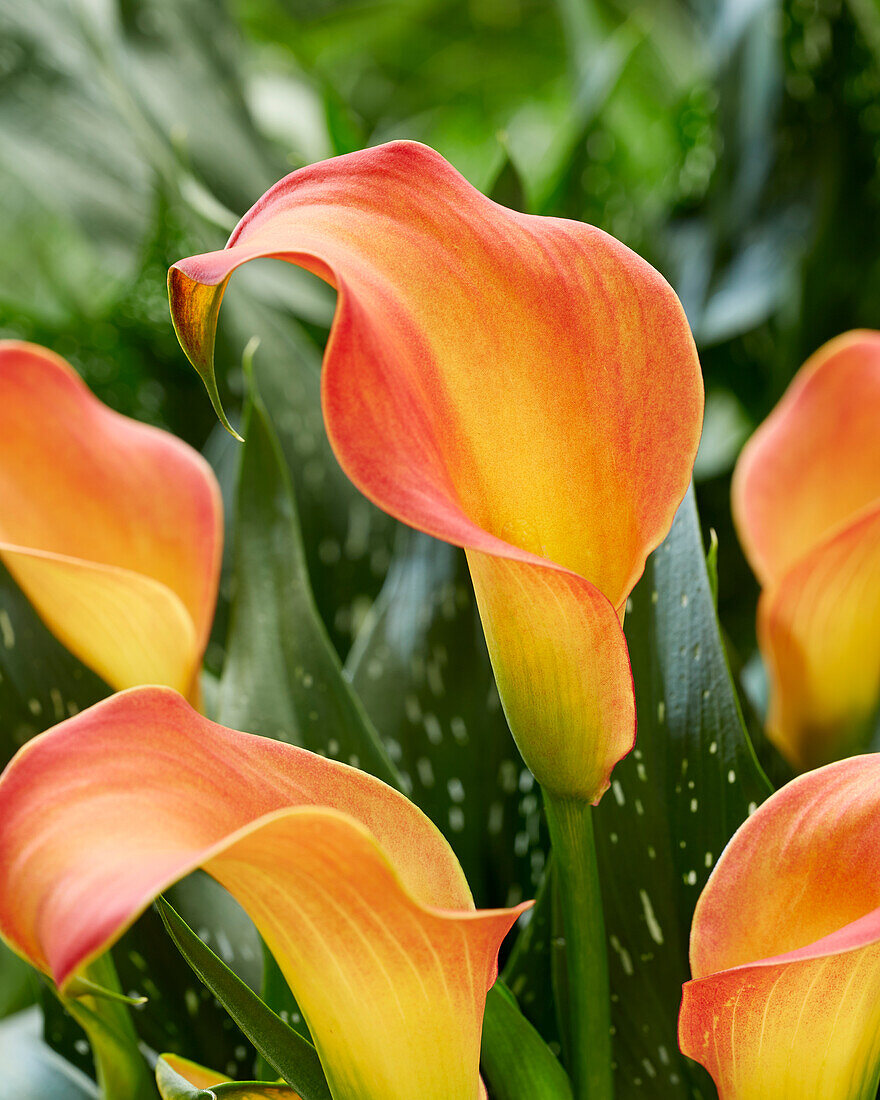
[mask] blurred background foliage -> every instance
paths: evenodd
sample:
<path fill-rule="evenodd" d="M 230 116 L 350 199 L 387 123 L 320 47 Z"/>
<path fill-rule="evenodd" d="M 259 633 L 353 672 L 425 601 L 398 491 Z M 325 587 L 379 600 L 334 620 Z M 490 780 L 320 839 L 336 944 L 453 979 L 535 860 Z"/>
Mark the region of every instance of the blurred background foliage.
<path fill-rule="evenodd" d="M 796 368 L 822 341 L 852 326 L 880 326 L 880 98 L 880 8 L 873 0 L 309 0 L 0 0 L 0 216 L 4 231 L 0 270 L 0 334 L 43 342 L 73 361 L 101 397 L 122 411 L 169 428 L 234 468 L 195 375 L 179 351 L 166 314 L 165 268 L 182 255 L 221 246 L 236 220 L 273 181 L 304 163 L 396 137 L 418 138 L 436 147 L 478 187 L 523 210 L 582 219 L 604 228 L 649 258 L 677 287 L 700 345 L 708 392 L 706 431 L 697 469 L 702 520 L 720 533 L 720 613 L 743 662 L 753 651 L 754 582 L 737 549 L 728 514 L 729 473 L 739 445 L 778 398 Z M 240 352 L 250 335 L 260 333 L 277 368 L 267 394 L 295 474 L 318 603 L 343 657 L 389 566 L 390 527 L 343 493 L 327 525 L 338 477 L 326 453 L 316 402 L 320 350 L 332 315 L 332 296 L 306 276 L 264 263 L 224 319 L 220 364 L 232 405 L 241 391 Z M 321 531 L 309 526 L 319 497 Z"/>

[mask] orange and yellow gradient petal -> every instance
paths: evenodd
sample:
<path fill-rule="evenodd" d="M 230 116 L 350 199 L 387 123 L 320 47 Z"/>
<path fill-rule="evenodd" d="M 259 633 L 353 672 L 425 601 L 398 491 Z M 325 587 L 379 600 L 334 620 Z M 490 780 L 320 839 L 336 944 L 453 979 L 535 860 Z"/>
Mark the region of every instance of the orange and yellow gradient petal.
<path fill-rule="evenodd" d="M 803 366 L 781 402 L 744 448 L 733 478 L 733 510 L 741 540 L 763 589 L 758 611 L 758 635 L 772 687 L 767 730 L 787 757 L 800 769 L 815 767 L 854 750 L 880 699 L 880 521 L 880 333 L 858 331 L 841 336 L 823 347 Z"/>
<path fill-rule="evenodd" d="M 880 1070 L 880 756 L 867 755 L 828 765 L 795 780 L 772 797 L 740 828 L 721 857 L 697 904 L 691 934 L 691 981 L 684 986 L 679 1028 L 681 1050 L 708 1068 L 723 1100 L 757 1100 L 774 1096 L 791 1100 L 875 1100 Z"/>
<path fill-rule="evenodd" d="M 45 733 L 20 750 L 0 781 L 0 931 L 13 948 L 64 987 L 88 961 L 107 949 L 161 890 L 199 866 L 227 888 L 249 913 L 278 962 L 307 1021 L 334 1096 L 348 1100 L 401 1100 L 441 1094 L 453 1100 L 478 1100 L 481 1025 L 487 991 L 495 979 L 499 945 L 523 908 L 476 911 L 458 862 L 440 833 L 409 800 L 365 773 L 279 742 L 225 729 L 199 716 L 178 694 L 164 688 L 140 688 L 121 693 Z"/>
<path fill-rule="evenodd" d="M 207 464 L 194 450 L 172 435 L 121 416 L 100 403 L 68 364 L 44 347 L 5 340 L 0 343 L 0 557 L 50 630 L 78 657 L 115 688 L 160 682 L 196 698 L 198 671 L 211 626 L 217 591 L 222 545 L 222 509 L 217 482 Z"/>
<path fill-rule="evenodd" d="M 610 769 L 634 742 L 634 709 L 621 624 L 625 602 L 650 552 L 663 538 L 687 487 L 700 433 L 703 395 L 698 360 L 683 311 L 671 288 L 645 261 L 600 231 L 579 223 L 520 214 L 495 204 L 473 188 L 438 154 L 414 142 L 396 142 L 301 169 L 272 188 L 241 221 L 224 250 L 180 261 L 168 273 L 171 308 L 180 341 L 218 404 L 213 368 L 214 335 L 223 292 L 234 269 L 258 256 L 285 259 L 313 272 L 336 288 L 339 300 L 323 366 L 323 409 L 329 437 L 342 467 L 367 497 L 403 522 L 472 551 L 469 556 L 503 702 L 525 759 L 541 783 L 567 795 L 596 801 L 607 787 Z M 516 686 L 550 678 L 560 691 L 551 711 Z M 521 644 L 514 623 L 535 623 L 553 621 L 536 649 Z"/>

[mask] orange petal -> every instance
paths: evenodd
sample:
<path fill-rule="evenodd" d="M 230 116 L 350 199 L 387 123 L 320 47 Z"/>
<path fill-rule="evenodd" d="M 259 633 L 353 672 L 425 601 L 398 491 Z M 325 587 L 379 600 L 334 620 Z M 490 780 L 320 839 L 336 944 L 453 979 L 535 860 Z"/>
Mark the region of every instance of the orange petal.
<path fill-rule="evenodd" d="M 52 352 L 34 345 L 5 341 L 0 349 L 0 556 L 45 622 L 72 651 L 116 688 L 157 681 L 187 691 L 192 688 L 210 628 L 217 591 L 222 538 L 222 517 L 219 490 L 211 470 L 197 453 L 174 436 L 118 415 L 95 398 L 74 371 Z"/>
<path fill-rule="evenodd" d="M 880 433 L 877 428 L 880 411 L 880 332 L 852 331 L 824 345 L 804 365 L 780 402 L 744 447 L 733 476 L 733 507 L 740 538 L 756 573 L 764 586 L 781 579 L 803 555 L 880 497 Z"/>
<path fill-rule="evenodd" d="M 412 1096 L 445 1095 L 477 1100 L 481 1024 L 486 994 L 495 977 L 499 944 L 522 908 L 476 912 L 456 858 L 433 824 L 401 795 L 367 774 L 279 742 L 231 731 L 207 721 L 167 688 L 140 688 L 113 697 L 30 742 L 17 754 L 0 783 L 0 932 L 18 951 L 64 986 L 88 960 L 111 945 L 158 893 L 196 867 L 204 867 L 243 904 L 278 960 L 308 1023 L 334 1095 L 351 1100 L 411 1100 Z"/>
<path fill-rule="evenodd" d="M 707 1066 L 723 1100 L 755 1100 L 773 1095 L 795 1100 L 819 1097 L 829 1100 L 874 1100 L 880 1073 L 880 967 L 880 757 L 869 755 L 843 761 L 804 775 L 775 794 L 741 827 L 723 854 L 697 904 L 691 935 L 691 964 L 694 980 L 685 985 L 679 1031 L 682 1051 Z"/>
<path fill-rule="evenodd" d="M 649 265 L 603 232 L 579 223 L 522 215 L 499 206 L 478 193 L 436 153 L 414 142 L 397 142 L 302 169 L 273 187 L 241 221 L 225 250 L 181 261 L 168 273 L 172 312 L 181 342 L 216 401 L 212 357 L 219 304 L 232 271 L 254 257 L 275 256 L 308 268 L 338 289 L 338 305 L 323 367 L 323 406 L 330 441 L 347 475 L 380 507 L 414 527 L 487 556 L 521 564 L 494 572 L 491 594 L 482 594 L 484 617 L 548 618 L 567 620 L 557 640 L 546 639 L 539 659 L 519 645 L 511 652 L 512 623 L 492 623 L 493 657 L 508 715 L 527 710 L 529 723 L 514 730 L 526 760 L 538 772 L 547 756 L 578 760 L 578 771 L 553 773 L 552 785 L 564 792 L 597 799 L 607 782 L 608 761 L 632 742 L 632 705 L 620 709 L 622 639 L 616 638 L 606 665 L 603 646 L 610 633 L 607 604 L 620 613 L 650 551 L 663 539 L 688 483 L 701 427 L 702 388 L 695 348 L 681 307 L 671 289 Z M 510 695 L 517 682 L 549 679 L 575 686 L 584 654 L 591 654 L 586 675 L 547 716 Z M 585 724 L 579 705 L 598 683 L 604 690 L 588 709 L 599 721 Z M 521 590 L 520 578 L 530 571 L 541 575 Z"/>

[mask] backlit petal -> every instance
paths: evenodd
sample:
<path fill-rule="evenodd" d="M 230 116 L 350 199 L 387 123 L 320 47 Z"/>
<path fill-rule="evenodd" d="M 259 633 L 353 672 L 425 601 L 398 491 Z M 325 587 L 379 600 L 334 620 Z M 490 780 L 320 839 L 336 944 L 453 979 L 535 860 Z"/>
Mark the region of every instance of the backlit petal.
<path fill-rule="evenodd" d="M 424 1094 L 476 1100 L 481 1023 L 487 990 L 495 978 L 499 944 L 522 908 L 476 912 L 458 863 L 440 833 L 407 799 L 367 774 L 279 742 L 230 731 L 203 719 L 174 692 L 146 687 L 117 695 L 33 740 L 18 753 L 0 783 L 0 931 L 18 951 L 64 986 L 86 961 L 109 946 L 160 891 L 199 865 L 229 889 L 251 915 L 286 975 L 306 1019 L 335 1096 L 349 1100 L 407 1100 Z"/>

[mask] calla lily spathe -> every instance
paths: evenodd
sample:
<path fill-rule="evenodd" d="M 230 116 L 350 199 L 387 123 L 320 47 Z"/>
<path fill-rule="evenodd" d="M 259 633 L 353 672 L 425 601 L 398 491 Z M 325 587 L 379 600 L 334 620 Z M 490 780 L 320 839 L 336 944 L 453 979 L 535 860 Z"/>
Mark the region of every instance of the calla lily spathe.
<path fill-rule="evenodd" d="M 220 410 L 213 365 L 214 336 L 221 300 L 232 271 L 258 256 L 284 259 L 315 273 L 338 290 L 338 305 L 324 361 L 322 396 L 328 436 L 343 469 L 368 498 L 407 524 L 466 549 L 502 702 L 523 757 L 546 791 L 596 802 L 608 785 L 611 768 L 634 744 L 634 693 L 621 623 L 626 602 L 650 552 L 665 536 L 688 483 L 700 433 L 703 394 L 698 359 L 681 306 L 667 283 L 646 262 L 598 229 L 574 222 L 525 215 L 503 208 L 476 191 L 440 155 L 415 142 L 396 142 L 301 169 L 274 186 L 243 218 L 224 250 L 180 261 L 169 272 L 170 306 L 180 341 Z"/>
<path fill-rule="evenodd" d="M 682 1051 L 708 1068 L 723 1100 L 874 1100 L 880 1077 L 880 756 L 871 754 L 834 763 L 800 777 L 775 794 L 739 829 L 717 864 L 696 906 L 691 933 L 691 981 L 684 986 L 678 1032 Z"/>
<path fill-rule="evenodd" d="M 758 638 L 767 666 L 771 690 L 767 730 L 786 756 L 800 769 L 812 768 L 854 751 L 880 700 L 880 383 L 880 333 L 857 330 L 827 343 L 804 365 L 775 409 L 746 445 L 734 472 L 733 509 L 741 541 L 763 589 L 758 607 Z"/>
<path fill-rule="evenodd" d="M 436 827 L 402 795 L 365 773 L 280 742 L 225 729 L 200 716 L 175 692 L 161 688 L 138 688 L 112 697 L 34 739 L 20 750 L 0 780 L 0 932 L 16 951 L 55 980 L 62 991 L 89 961 L 108 949 L 160 891 L 200 866 L 229 890 L 249 913 L 277 961 L 303 1011 L 335 1100 L 410 1100 L 417 1096 L 478 1100 L 480 1036 L 486 995 L 496 976 L 499 945 L 523 908 L 476 911 L 459 863 Z"/>
<path fill-rule="evenodd" d="M 209 466 L 192 448 L 170 434 L 118 415 L 98 400 L 69 365 L 47 349 L 25 343 L 0 341 L 0 557 L 47 626 L 70 651 L 117 689 L 145 683 L 166 684 L 196 699 L 200 664 L 209 633 L 216 599 L 222 546 L 222 507 L 217 483 Z"/>

